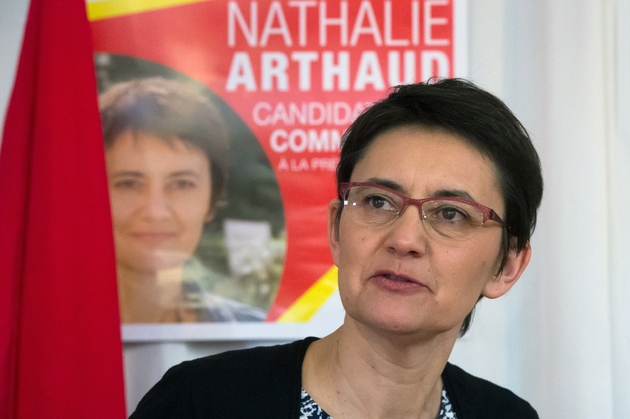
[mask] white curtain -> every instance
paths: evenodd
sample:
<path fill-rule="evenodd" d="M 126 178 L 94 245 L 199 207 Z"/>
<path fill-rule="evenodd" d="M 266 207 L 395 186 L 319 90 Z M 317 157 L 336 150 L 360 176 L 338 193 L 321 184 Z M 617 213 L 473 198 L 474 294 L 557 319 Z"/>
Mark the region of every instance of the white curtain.
<path fill-rule="evenodd" d="M 481 301 L 470 334 L 457 344 L 451 360 L 478 375 L 506 386 L 532 403 L 542 418 L 601 419 L 626 419 L 630 414 L 630 209 L 630 0 L 468 0 L 469 20 L 469 75 L 473 80 L 503 98 L 530 131 L 542 159 L 546 191 L 532 243 L 534 254 L 530 267 L 512 292 L 497 301 Z M 264 342 L 127 344 L 125 348 L 128 404 L 132 410 L 142 395 L 170 365 L 191 358 L 238 347 L 253 346 Z M 19 46 L 27 0 L 0 0 L 0 56 L 11 59 Z M 4 110 L 5 98 L 12 82 L 14 62 L 0 66 L 0 110 Z"/>
<path fill-rule="evenodd" d="M 453 358 L 481 375 L 506 385 L 531 402 L 543 418 L 626 418 L 630 411 L 630 220 L 626 211 L 630 210 L 630 8 L 628 0 L 610 1 L 583 0 L 575 1 L 493 1 L 471 0 L 469 4 L 471 32 L 470 77 L 502 97 L 530 130 L 542 160 L 546 191 L 532 243 L 534 254 L 530 267 L 515 289 L 501 301 L 482 303 L 470 335 L 457 345 Z"/>

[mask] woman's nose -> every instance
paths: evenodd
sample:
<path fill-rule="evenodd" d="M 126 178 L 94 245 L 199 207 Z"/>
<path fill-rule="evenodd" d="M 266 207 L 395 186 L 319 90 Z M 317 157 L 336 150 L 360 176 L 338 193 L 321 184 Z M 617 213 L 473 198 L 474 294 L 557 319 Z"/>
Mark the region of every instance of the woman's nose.
<path fill-rule="evenodd" d="M 385 241 L 385 245 L 390 252 L 394 252 L 400 256 L 407 256 L 418 257 L 422 255 L 426 252 L 427 240 L 427 234 L 420 209 L 416 206 L 410 205 L 399 215 L 389 227 L 389 231 Z"/>
<path fill-rule="evenodd" d="M 162 219 L 170 216 L 170 210 L 169 199 L 166 193 L 160 187 L 150 187 L 146 192 L 143 206 L 145 215 L 153 219 Z"/>

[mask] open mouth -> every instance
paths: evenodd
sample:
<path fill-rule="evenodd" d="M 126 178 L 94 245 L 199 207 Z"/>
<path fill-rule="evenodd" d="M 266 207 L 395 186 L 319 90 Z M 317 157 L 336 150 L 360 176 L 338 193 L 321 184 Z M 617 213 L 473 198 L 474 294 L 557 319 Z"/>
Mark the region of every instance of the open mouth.
<path fill-rule="evenodd" d="M 415 281 L 412 281 L 406 278 L 401 277 L 391 274 L 384 274 L 386 275 L 382 275 L 386 278 L 393 281 L 404 282 L 415 283 Z"/>
<path fill-rule="evenodd" d="M 390 271 L 381 271 L 375 273 L 372 279 L 378 286 L 386 290 L 398 293 L 410 293 L 414 294 L 428 288 L 428 287 L 415 278 L 404 275 L 395 274 Z"/>

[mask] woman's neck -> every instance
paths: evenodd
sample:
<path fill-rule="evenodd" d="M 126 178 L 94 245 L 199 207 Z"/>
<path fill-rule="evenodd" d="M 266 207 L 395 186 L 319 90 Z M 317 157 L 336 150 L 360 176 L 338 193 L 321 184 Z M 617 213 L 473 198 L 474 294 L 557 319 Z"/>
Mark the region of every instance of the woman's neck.
<path fill-rule="evenodd" d="M 179 267 L 154 271 L 138 271 L 119 266 L 117 268 L 120 311 L 122 323 L 163 323 L 189 321 L 195 321 L 196 318 L 187 319 L 191 315 L 190 310 L 183 309 L 184 304 L 182 284 L 183 274 L 183 269 Z"/>
<path fill-rule="evenodd" d="M 333 334 L 312 344 L 305 358 L 303 369 L 303 386 L 316 402 L 335 419 L 356 418 L 435 418 L 439 411 L 442 387 L 441 375 L 457 336 L 439 336 L 425 341 L 406 338 L 396 339 L 385 337 L 360 325 L 348 321 Z"/>

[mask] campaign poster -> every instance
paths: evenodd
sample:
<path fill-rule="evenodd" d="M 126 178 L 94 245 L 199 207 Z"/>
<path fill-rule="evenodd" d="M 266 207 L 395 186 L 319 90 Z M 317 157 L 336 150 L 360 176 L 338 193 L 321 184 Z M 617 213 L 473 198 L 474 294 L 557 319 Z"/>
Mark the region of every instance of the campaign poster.
<path fill-rule="evenodd" d="M 335 171 L 344 130 L 367 105 L 384 97 L 391 86 L 427 80 L 432 77 L 466 76 L 466 2 L 458 0 L 368 1 L 333 1 L 297 0 L 275 1 L 175 0 L 88 0 L 87 8 L 93 34 L 95 64 L 104 137 L 115 242 L 123 337 L 124 341 L 243 339 L 288 339 L 332 331 L 342 320 L 341 304 L 336 300 L 337 272 L 328 250 L 326 208 L 336 196 Z M 320 315 L 326 306 L 332 315 Z"/>

